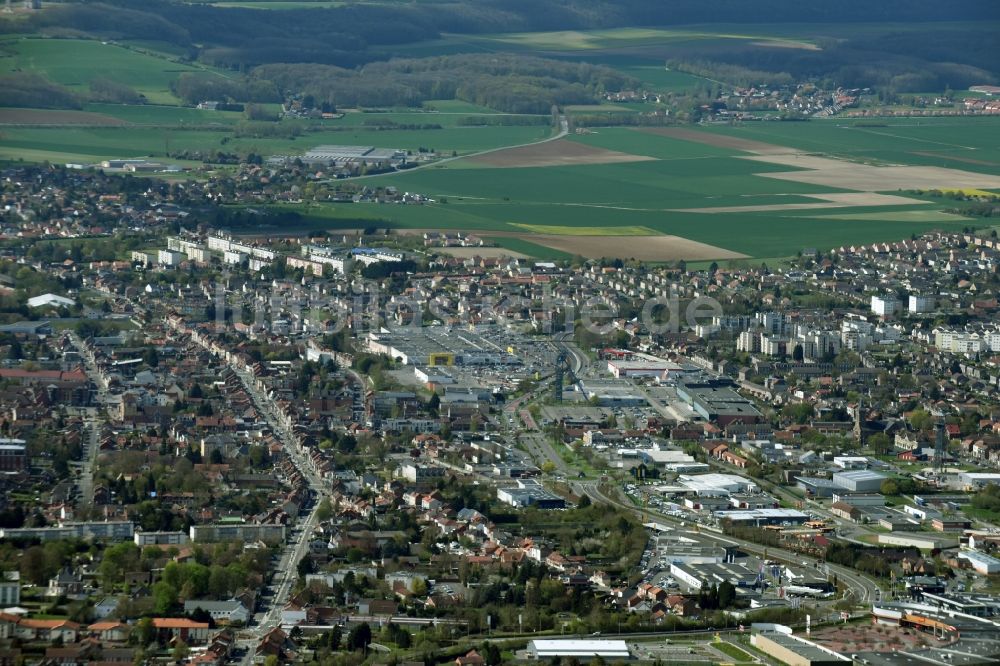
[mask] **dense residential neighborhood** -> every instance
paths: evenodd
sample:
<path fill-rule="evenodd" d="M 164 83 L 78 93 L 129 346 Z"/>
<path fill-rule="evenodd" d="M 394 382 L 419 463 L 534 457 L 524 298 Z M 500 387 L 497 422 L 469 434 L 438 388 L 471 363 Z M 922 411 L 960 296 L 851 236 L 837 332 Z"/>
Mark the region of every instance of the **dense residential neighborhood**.
<path fill-rule="evenodd" d="M 489 252 L 474 233 L 406 234 L 383 229 L 251 234 L 212 203 L 274 203 L 292 192 L 296 166 L 248 167 L 235 179 L 169 182 L 50 167 L 16 167 L 0 174 L 0 663 L 507 663 L 527 659 L 804 663 L 903 663 L 901 653 L 932 664 L 961 653 L 968 664 L 993 663 L 1000 653 L 1000 325 L 1000 241 L 990 232 L 932 233 L 892 243 L 807 249 L 781 266 L 653 264 L 616 260 L 539 261 Z M 415 195 L 363 187 L 352 195 L 410 204 Z M 716 641 L 682 642 L 686 632 L 722 633 Z"/>

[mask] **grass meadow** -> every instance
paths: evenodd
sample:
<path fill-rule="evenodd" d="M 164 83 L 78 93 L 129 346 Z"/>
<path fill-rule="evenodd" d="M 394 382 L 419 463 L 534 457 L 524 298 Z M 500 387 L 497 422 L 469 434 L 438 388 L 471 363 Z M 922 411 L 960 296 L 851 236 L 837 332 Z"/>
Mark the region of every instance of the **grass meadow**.
<path fill-rule="evenodd" d="M 156 104 L 175 104 L 179 101 L 170 91 L 170 83 L 182 72 L 216 72 L 205 67 L 178 63 L 163 57 L 121 45 L 92 40 L 41 38 L 16 38 L 1 42 L 0 70 L 34 71 L 74 91 L 85 92 L 94 78 L 107 78 L 126 85 L 145 95 L 150 102 Z"/>

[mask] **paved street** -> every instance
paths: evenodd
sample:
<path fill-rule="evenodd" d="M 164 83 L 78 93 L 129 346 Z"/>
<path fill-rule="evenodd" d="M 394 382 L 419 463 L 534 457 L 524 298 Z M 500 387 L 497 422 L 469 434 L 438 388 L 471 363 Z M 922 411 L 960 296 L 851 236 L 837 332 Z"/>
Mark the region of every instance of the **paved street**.
<path fill-rule="evenodd" d="M 262 613 L 255 616 L 256 624 L 241 632 L 238 639 L 238 645 L 245 650 L 243 664 L 255 662 L 255 649 L 261 638 L 280 624 L 282 610 L 286 604 L 298 575 L 298 564 L 307 552 L 309 541 L 318 522 L 317 514 L 322 498 L 330 492 L 308 457 L 300 448 L 298 440 L 292 431 L 287 416 L 281 412 L 273 399 L 261 390 L 255 377 L 245 369 L 231 364 L 229 366 L 237 376 L 263 417 L 282 444 L 285 451 L 314 494 L 314 501 L 310 512 L 306 518 L 297 522 L 290 539 L 283 550 L 270 585 L 273 594 L 269 600 L 265 600 Z M 352 370 L 351 375 L 354 380 L 364 382 L 363 378 Z"/>

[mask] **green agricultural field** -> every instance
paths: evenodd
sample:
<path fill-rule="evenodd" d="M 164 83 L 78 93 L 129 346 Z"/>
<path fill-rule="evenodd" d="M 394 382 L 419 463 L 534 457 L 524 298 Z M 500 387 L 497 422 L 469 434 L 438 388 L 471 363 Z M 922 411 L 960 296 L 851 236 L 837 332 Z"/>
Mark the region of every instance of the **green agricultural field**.
<path fill-rule="evenodd" d="M 517 252 L 540 259 L 553 260 L 560 260 L 573 258 L 571 254 L 537 244 L 524 239 L 511 237 L 492 237 L 486 236 L 487 239 L 506 249 Z"/>
<path fill-rule="evenodd" d="M 38 161 L 73 162 L 115 157 L 152 157 L 166 159 L 167 152 L 186 151 L 246 151 L 268 156 L 277 154 L 296 155 L 322 144 L 363 145 L 410 150 L 416 154 L 420 147 L 437 150 L 443 155 L 464 154 L 535 141 L 548 137 L 552 131 L 548 126 L 451 128 L 439 130 L 385 130 L 351 128 L 345 131 L 325 131 L 307 132 L 295 138 L 270 138 L 236 137 L 231 128 L 221 123 L 218 129 L 199 129 L 211 125 L 202 121 L 202 113 L 192 109 L 177 109 L 177 114 L 155 107 L 122 107 L 109 110 L 109 105 L 93 105 L 95 110 L 131 121 L 146 120 L 175 120 L 185 117 L 189 111 L 198 113 L 190 116 L 195 122 L 159 126 L 153 121 L 150 127 L 132 126 L 112 128 L 57 127 L 45 128 L 10 127 L 3 130 L 4 139 L 0 144 L 0 158 Z"/>
<path fill-rule="evenodd" d="M 773 122 L 744 123 L 738 127 L 724 126 L 707 127 L 704 131 L 749 139 L 857 160 L 865 160 L 882 163 L 936 166 L 986 173 L 1000 174 L 1000 118 L 959 118 L 852 119 L 842 118 L 793 123 Z"/>
<path fill-rule="evenodd" d="M 243 119 L 243 114 L 238 112 L 212 111 L 193 108 L 162 105 L 134 105 L 91 103 L 84 106 L 85 111 L 104 114 L 138 125 L 173 126 L 181 127 L 188 126 L 235 125 Z"/>
<path fill-rule="evenodd" d="M 481 42 L 492 42 L 520 50 L 543 51 L 581 51 L 655 45 L 667 43 L 700 40 L 724 40 L 751 41 L 783 47 L 806 48 L 815 48 L 810 41 L 737 29 L 732 31 L 721 30 L 713 26 L 702 28 L 640 28 L 630 27 L 583 31 L 570 30 L 566 31 L 495 34 L 473 38 Z"/>
<path fill-rule="evenodd" d="M 501 127 L 456 127 L 437 130 L 382 130 L 358 128 L 350 128 L 343 131 L 328 131 L 308 132 L 294 139 L 266 138 L 233 138 L 229 144 L 229 148 L 250 150 L 262 155 L 285 154 L 301 154 L 312 147 L 325 144 L 346 145 L 363 145 L 410 150 L 416 153 L 420 147 L 434 150 L 443 155 L 450 155 L 453 151 L 462 154 L 538 141 L 551 135 L 552 130 L 549 126 Z"/>
<path fill-rule="evenodd" d="M 627 236 L 642 236 L 657 235 L 658 231 L 644 227 L 617 226 L 595 227 L 552 225 L 537 225 L 517 223 L 510 223 L 515 227 L 522 229 L 530 233 L 539 234 L 569 235 L 576 236 L 606 236 L 610 235 Z"/>
<path fill-rule="evenodd" d="M 393 123 L 400 125 L 423 125 L 432 124 L 447 128 L 460 127 L 476 127 L 467 125 L 459 125 L 460 121 L 469 118 L 480 118 L 484 121 L 497 121 L 502 118 L 507 118 L 512 123 L 519 121 L 541 123 L 536 127 L 546 127 L 552 124 L 551 116 L 507 114 L 498 113 L 494 111 L 481 111 L 482 107 L 468 106 L 472 109 L 464 111 L 460 110 L 450 111 L 427 110 L 423 111 L 403 110 L 346 112 L 342 117 L 322 121 L 322 125 L 329 128 L 348 127 L 371 127 Z"/>
<path fill-rule="evenodd" d="M 221 131 L 186 131 L 142 128 L 56 128 L 48 129 L 26 128 L 4 128 L 4 139 L 0 144 L 0 159 L 48 160 L 55 162 L 86 162 L 115 157 L 127 158 L 146 157 L 163 158 L 167 150 L 203 150 L 223 147 L 222 139 L 231 135 Z"/>
<path fill-rule="evenodd" d="M 432 109 L 442 113 L 450 113 L 473 114 L 481 113 L 488 114 L 494 114 L 499 112 L 492 109 L 460 100 L 431 100 L 424 103 L 425 108 Z"/>
<path fill-rule="evenodd" d="M 536 234 L 581 235 L 596 229 L 607 235 L 627 235 L 641 229 L 681 237 L 758 258 L 789 256 L 807 247 L 832 248 L 847 242 L 865 243 L 895 240 L 935 229 L 960 229 L 977 221 L 941 212 L 954 202 L 917 196 L 915 202 L 888 206 L 861 205 L 810 209 L 782 209 L 781 204 L 824 203 L 816 196 L 844 190 L 763 177 L 758 175 L 793 168 L 738 158 L 745 154 L 731 148 L 622 128 L 605 128 L 569 140 L 600 148 L 657 158 L 651 161 L 543 167 L 463 168 L 461 159 L 447 169 L 431 168 L 373 179 L 446 202 L 417 207 L 380 206 L 372 214 L 400 228 L 443 228 L 524 233 L 519 239 L 530 243 Z M 825 153 L 836 152 L 836 126 L 817 122 L 764 124 L 738 128 L 711 128 L 706 131 L 795 146 L 827 142 Z M 969 140 L 1000 125 L 973 121 L 965 127 L 942 124 L 931 129 L 955 143 Z M 906 135 L 881 137 L 873 150 L 902 155 L 912 139 Z M 763 205 L 778 206 L 772 211 L 699 213 L 697 209 Z M 866 143 L 841 142 L 842 153 L 857 160 Z M 334 206 L 311 209 L 316 225 L 326 216 L 337 217 Z"/>
<path fill-rule="evenodd" d="M 404 229 L 460 229 L 481 232 L 488 237 L 490 231 L 519 232 L 525 235 L 515 238 L 506 236 L 494 238 L 504 247 L 535 256 L 547 256 L 521 243 L 515 246 L 514 241 L 532 242 L 533 235 L 518 225 L 536 225 L 542 228 L 552 220 L 577 222 L 582 227 L 605 227 L 613 236 L 615 227 L 646 227 L 664 234 L 674 235 L 759 258 L 789 256 L 809 247 L 828 249 L 848 243 L 865 243 L 893 241 L 935 229 L 960 229 L 970 223 L 967 219 L 953 223 L 885 222 L 866 220 L 844 220 L 814 219 L 762 213 L 743 213 L 712 216 L 696 213 L 665 213 L 646 211 L 610 211 L 591 208 L 570 208 L 554 204 L 479 203 L 449 199 L 448 203 L 419 206 L 332 204 L 313 205 L 299 209 L 308 218 L 304 225 L 309 229 L 355 227 L 359 218 L 371 220 L 381 226 Z"/>
<path fill-rule="evenodd" d="M 85 92 L 91 80 L 102 77 L 127 85 L 146 96 L 150 102 L 172 104 L 178 101 L 170 91 L 170 84 L 181 72 L 206 71 L 206 68 L 183 64 L 128 48 L 124 46 L 92 40 L 25 38 L 2 41 L 2 55 L 0 59 L 0 71 L 35 71 L 74 91 Z"/>

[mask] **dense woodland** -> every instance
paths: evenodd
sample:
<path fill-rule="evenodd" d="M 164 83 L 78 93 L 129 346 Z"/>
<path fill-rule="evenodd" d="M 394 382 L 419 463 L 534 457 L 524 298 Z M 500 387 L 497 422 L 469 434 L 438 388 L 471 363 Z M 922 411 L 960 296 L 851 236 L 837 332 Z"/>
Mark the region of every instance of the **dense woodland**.
<path fill-rule="evenodd" d="M 1000 39 L 993 28 L 959 30 L 929 25 L 903 28 L 886 27 L 843 40 L 818 39 L 819 50 L 754 48 L 741 42 L 724 48 L 716 46 L 706 49 L 686 44 L 671 55 L 672 68 L 737 85 L 785 85 L 804 80 L 811 80 L 826 88 L 844 87 L 877 88 L 887 93 L 942 91 L 947 88 L 964 89 L 971 85 L 996 82 L 1000 68 Z"/>
<path fill-rule="evenodd" d="M 255 87 L 263 88 L 272 85 L 285 94 L 300 92 L 335 106 L 361 106 L 372 107 L 394 105 L 416 106 L 428 99 L 457 99 L 512 113 L 545 114 L 555 105 L 588 103 L 593 101 L 598 93 L 637 86 L 638 82 L 605 67 L 505 54 L 469 54 L 418 59 L 402 59 L 372 63 L 357 70 L 350 70 L 324 65 L 266 65 L 254 69 L 249 79 Z"/>

